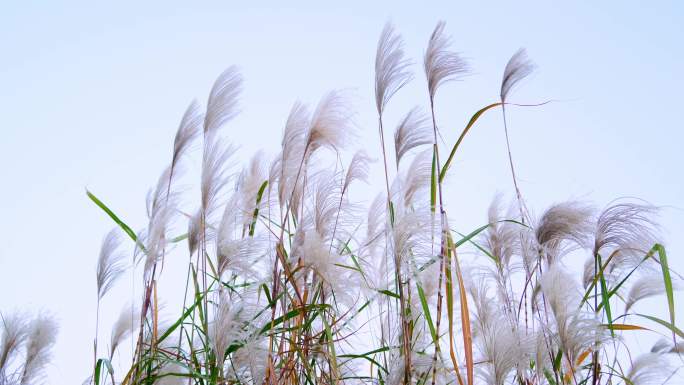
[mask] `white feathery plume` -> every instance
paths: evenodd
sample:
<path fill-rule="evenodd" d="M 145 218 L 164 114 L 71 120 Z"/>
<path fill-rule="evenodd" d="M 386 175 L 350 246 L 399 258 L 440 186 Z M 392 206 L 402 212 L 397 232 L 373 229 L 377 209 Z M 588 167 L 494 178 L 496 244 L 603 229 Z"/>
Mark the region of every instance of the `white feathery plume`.
<path fill-rule="evenodd" d="M 417 271 L 417 279 L 420 283 L 425 296 L 428 299 L 430 299 L 437 295 L 438 289 L 438 280 L 434 278 L 439 275 L 440 269 L 440 264 L 436 262 L 430 264 L 421 271 Z M 420 311 L 416 313 L 417 317 L 421 312 Z M 416 297 L 415 300 L 419 300 Z"/>
<path fill-rule="evenodd" d="M 535 231 L 536 241 L 541 248 L 540 252 L 550 265 L 556 260 L 572 249 L 572 246 L 586 247 L 589 241 L 590 234 L 592 229 L 591 218 L 593 211 L 591 207 L 579 202 L 572 201 L 568 201 L 552 205 L 547 209 L 538 221 Z"/>
<path fill-rule="evenodd" d="M 508 94 L 524 79 L 528 76 L 533 73 L 536 67 L 528 57 L 525 48 L 520 48 L 509 60 L 505 68 L 502 80 L 500 95 L 502 103 L 506 102 Z"/>
<path fill-rule="evenodd" d="M 278 180 L 278 192 L 281 205 L 284 205 L 290 198 L 295 188 L 295 180 L 298 178 L 304 158 L 304 150 L 306 145 L 306 141 L 305 137 L 310 124 L 310 118 L 308 109 L 303 105 L 299 103 L 295 103 L 290 112 L 284 130 L 281 146 L 282 148 L 279 163 L 280 174 Z M 293 212 L 298 212 L 294 208 L 299 206 L 292 203 L 293 208 Z M 301 188 L 301 184 L 296 185 Z"/>
<path fill-rule="evenodd" d="M 114 228 L 106 235 L 102 243 L 97 264 L 97 287 L 98 299 L 101 299 L 111 288 L 116 281 L 126 270 L 124 259 L 124 255 L 118 251 L 121 241 L 120 234 L 118 228 Z"/>
<path fill-rule="evenodd" d="M 554 338 L 570 361 L 576 363 L 579 356 L 588 349 L 597 349 L 596 344 L 602 343 L 606 338 L 605 330 L 598 319 L 594 318 L 594 314 L 585 314 L 577 310 L 580 298 L 580 291 L 575 281 L 566 271 L 562 270 L 558 264 L 554 264 L 541 276 L 541 288 L 545 298 L 551 309 L 555 323 L 554 325 L 555 333 Z"/>
<path fill-rule="evenodd" d="M 148 218 L 152 218 L 157 210 L 167 202 L 170 197 L 168 196 L 170 189 L 171 170 L 171 166 L 167 166 L 162 172 L 157 181 L 156 187 L 148 191 L 146 203 Z"/>
<path fill-rule="evenodd" d="M 233 367 L 235 367 L 235 375 L 238 379 L 240 383 L 259 384 L 263 384 L 266 372 L 266 365 L 268 358 L 268 349 L 267 340 L 258 335 L 247 339 L 242 347 L 233 353 L 232 360 Z"/>
<path fill-rule="evenodd" d="M 411 80 L 412 76 L 408 69 L 410 65 L 410 61 L 404 58 L 403 43 L 401 36 L 395 33 L 393 25 L 388 22 L 383 29 L 377 47 L 375 63 L 375 91 L 376 105 L 379 115 L 381 116 L 387 104 L 394 94 Z"/>
<path fill-rule="evenodd" d="M 394 132 L 395 152 L 397 167 L 406 153 L 415 148 L 424 145 L 431 144 L 433 140 L 428 118 L 419 107 L 415 107 L 406 114 L 397 127 Z"/>
<path fill-rule="evenodd" d="M 152 268 L 157 262 L 162 260 L 168 239 L 167 233 L 173 217 L 176 211 L 172 203 L 165 203 L 154 211 L 149 223 L 146 239 L 146 259 L 144 269 L 144 274 L 145 278 L 149 278 L 148 276 L 151 272 Z"/>
<path fill-rule="evenodd" d="M 408 207 L 418 203 L 418 196 L 421 192 L 425 192 L 429 187 L 432 174 L 432 149 L 427 149 L 416 155 L 406 172 L 404 179 L 403 194 L 402 198 L 405 206 Z"/>
<path fill-rule="evenodd" d="M 305 146 L 305 156 L 308 160 L 317 149 L 325 147 L 338 151 L 344 147 L 348 139 L 353 137 L 351 125 L 352 113 L 344 96 L 338 91 L 332 91 L 322 97 L 312 116 L 310 126 L 306 135 Z"/>
<path fill-rule="evenodd" d="M 531 340 L 519 334 L 516 328 L 511 327 L 508 320 L 499 313 L 492 320 L 484 325 L 484 329 L 479 330 L 476 336 L 476 340 L 480 350 L 483 355 L 483 359 L 486 363 L 480 373 L 480 375 L 487 384 L 503 385 L 514 369 L 522 366 L 525 361 L 529 362 L 529 357 L 531 350 Z"/>
<path fill-rule="evenodd" d="M 670 365 L 663 355 L 654 353 L 647 353 L 639 356 L 632 362 L 632 365 L 626 375 L 626 379 L 630 381 L 630 385 L 658 385 L 663 384 L 670 374 Z"/>
<path fill-rule="evenodd" d="M 334 231 L 334 226 L 336 219 L 340 217 L 337 213 L 340 209 L 341 195 L 339 180 L 333 174 L 324 171 L 312 176 L 314 186 L 313 199 L 313 227 L 324 241 L 328 241 Z"/>
<path fill-rule="evenodd" d="M 213 138 L 216 139 L 205 142 L 205 148 L 203 156 L 201 178 L 201 195 L 202 213 L 206 221 L 209 221 L 217 205 L 217 199 L 229 181 L 229 172 L 228 161 L 236 149 L 231 145 L 223 145 L 222 141 L 217 138 Z"/>
<path fill-rule="evenodd" d="M 601 212 L 596 222 L 596 228 L 594 238 L 593 255 L 617 252 L 613 260 L 613 266 L 618 267 L 637 264 L 658 240 L 659 236 L 658 226 L 656 222 L 656 216 L 658 212 L 658 208 L 649 204 L 624 201 L 614 201 Z"/>
<path fill-rule="evenodd" d="M 662 338 L 655 343 L 651 349 L 651 353 L 676 353 L 680 354 L 684 353 L 684 343 L 680 340 L 675 343 L 671 340 Z"/>
<path fill-rule="evenodd" d="M 21 379 L 21 385 L 30 384 L 36 382 L 43 372 L 45 366 L 49 361 L 51 354 L 51 350 L 56 341 L 58 326 L 56 322 L 50 317 L 44 314 L 40 314 L 30 323 L 27 336 L 26 349 L 26 358 Z"/>
<path fill-rule="evenodd" d="M 257 277 L 257 273 L 254 258 L 261 248 L 261 238 L 257 236 L 246 236 L 246 229 L 244 226 L 246 214 L 241 211 L 239 199 L 236 194 L 230 198 L 225 207 L 223 216 L 219 225 L 216 236 L 217 261 L 216 268 L 218 277 L 222 277 L 225 272 L 229 270 L 233 271 L 248 277 Z"/>
<path fill-rule="evenodd" d="M 243 333 L 242 325 L 240 321 L 239 314 L 241 309 L 239 303 L 232 302 L 228 295 L 222 292 L 219 297 L 215 310 L 214 318 L 210 326 L 209 337 L 211 346 L 216 358 L 216 363 L 219 367 L 223 366 L 226 351 L 233 343 L 243 338 Z"/>
<path fill-rule="evenodd" d="M 187 108 L 182 118 L 174 139 L 173 155 L 171 164 L 173 169 L 179 160 L 188 150 L 192 142 L 199 134 L 201 132 L 204 116 L 197 101 L 193 100 Z"/>
<path fill-rule="evenodd" d="M 9 314 L 0 314 L 0 380 L 4 372 L 15 355 L 24 343 L 28 332 L 24 314 L 16 312 Z"/>
<path fill-rule="evenodd" d="M 501 206 L 501 195 L 497 194 L 490 204 L 488 212 L 488 220 L 489 226 L 484 237 L 485 243 L 489 251 L 498 261 L 502 267 L 508 267 L 512 257 L 516 250 L 516 246 L 519 241 L 519 233 L 515 225 L 509 222 L 500 222 L 506 219 L 512 218 L 514 215 L 509 208 L 507 215 L 503 215 L 503 210 Z"/>
<path fill-rule="evenodd" d="M 387 288 L 388 284 L 387 279 L 391 266 L 389 266 L 389 257 L 385 251 L 387 212 L 387 200 L 384 193 L 379 193 L 372 202 L 368 209 L 366 220 L 366 233 L 364 241 L 359 252 L 360 258 L 359 262 L 363 267 L 365 282 L 364 289 L 382 290 Z"/>
<path fill-rule="evenodd" d="M 632 283 L 626 299 L 625 312 L 628 312 L 635 303 L 643 299 L 663 294 L 667 291 L 666 290 L 662 276 L 647 275 L 638 278 L 637 280 Z M 678 282 L 673 282 L 673 289 L 677 290 L 681 288 Z"/>
<path fill-rule="evenodd" d="M 257 197 L 259 190 L 265 181 L 267 181 L 266 170 L 263 161 L 263 153 L 257 152 L 252 158 L 248 166 L 244 168 L 237 181 L 236 188 L 239 198 L 239 205 L 238 210 L 240 211 L 242 219 L 242 224 L 246 227 L 251 224 L 255 210 L 260 209 L 267 204 L 267 200 L 262 195 L 262 199 L 257 207 Z"/>
<path fill-rule="evenodd" d="M 204 128 L 205 138 L 208 134 L 212 134 L 227 122 L 236 116 L 237 112 L 238 98 L 242 89 L 242 78 L 235 66 L 231 66 L 222 73 L 216 80 L 210 92 L 207 105 L 207 110 L 204 117 Z"/>
<path fill-rule="evenodd" d="M 414 261 L 430 262 L 435 263 L 432 251 L 432 241 L 431 237 L 435 222 L 430 214 L 429 210 L 422 209 L 413 211 L 397 211 L 395 214 L 395 224 L 391 231 L 391 244 L 394 254 L 402 264 L 408 263 L 410 258 Z"/>
<path fill-rule="evenodd" d="M 368 175 L 368 164 L 373 160 L 362 150 L 355 153 L 347 169 L 342 189 L 342 195 L 344 195 L 348 189 L 351 183 L 356 180 L 363 181 L 367 181 Z"/>
<path fill-rule="evenodd" d="M 198 136 L 202 129 L 204 117 L 197 102 L 194 99 L 187 108 L 182 118 L 174 139 L 173 151 L 171 163 L 169 167 L 167 186 L 165 193 L 169 195 L 171 191 L 171 187 L 178 174 L 178 165 L 180 160 L 188 151 L 193 140 Z"/>
<path fill-rule="evenodd" d="M 133 333 L 135 326 L 134 320 L 139 318 L 139 312 L 135 310 L 133 306 L 124 306 L 112 328 L 110 339 L 110 359 L 111 359 L 120 343 Z"/>
<path fill-rule="evenodd" d="M 201 214 L 201 210 L 197 210 L 188 220 L 188 244 L 190 255 L 194 254 L 199 244 L 200 238 Z"/>
<path fill-rule="evenodd" d="M 448 81 L 457 80 L 467 73 L 469 69 L 467 62 L 456 52 L 449 51 L 450 42 L 450 38 L 444 34 L 445 22 L 440 21 L 432 32 L 424 58 L 424 68 L 427 79 L 430 99 L 433 100 L 437 90 L 442 84 Z"/>

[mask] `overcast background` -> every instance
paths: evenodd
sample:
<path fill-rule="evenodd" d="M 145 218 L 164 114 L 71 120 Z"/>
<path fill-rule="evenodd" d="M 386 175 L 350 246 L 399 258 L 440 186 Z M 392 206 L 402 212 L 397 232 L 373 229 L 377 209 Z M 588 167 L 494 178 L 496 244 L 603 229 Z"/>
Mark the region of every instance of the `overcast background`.
<path fill-rule="evenodd" d="M 538 214 L 550 203 L 568 199 L 586 199 L 601 207 L 618 196 L 636 196 L 665 207 L 661 218 L 672 267 L 684 273 L 684 197 L 682 135 L 683 8 L 679 2 L 606 2 L 476 2 L 440 2 L 430 3 L 346 1 L 344 7 L 313 0 L 296 6 L 247 7 L 220 3 L 176 6 L 169 2 L 124 4 L 1 2 L 0 19 L 0 312 L 18 308 L 53 312 L 62 326 L 50 371 L 51 384 L 78 384 L 90 374 L 96 293 L 94 269 L 100 242 L 113 223 L 85 197 L 86 187 L 100 197 L 135 229 L 145 226 L 145 195 L 169 160 L 173 135 L 185 107 L 193 97 L 204 103 L 214 78 L 231 63 L 239 65 L 246 80 L 240 117 L 224 128 L 231 140 L 242 147 L 238 161 L 245 162 L 253 151 L 262 147 L 269 154 L 276 153 L 289 108 L 296 99 L 312 104 L 329 89 L 347 89 L 356 110 L 360 144 L 373 153 L 378 146 L 373 95 L 373 66 L 376 41 L 385 21 L 392 20 L 405 39 L 407 54 L 415 59 L 415 79 L 390 105 L 387 118 L 389 128 L 414 104 L 426 104 L 426 87 L 421 65 L 425 44 L 438 19 L 445 20 L 455 48 L 469 58 L 474 71 L 465 81 L 446 85 L 438 92 L 437 113 L 445 143 L 452 144 L 473 112 L 497 99 L 501 74 L 510 55 L 524 45 L 540 70 L 510 98 L 525 103 L 555 99 L 559 101 L 539 108 L 510 109 L 511 143 L 523 194 Z M 447 192 L 453 225 L 465 233 L 486 222 L 486 208 L 497 190 L 513 197 L 499 111 L 484 116 L 465 141 L 454 163 Z M 122 304 L 130 299 L 130 284 L 123 284 L 104 300 L 101 328 L 104 336 Z M 643 304 L 665 318 L 665 298 Z M 677 311 L 684 317 L 684 303 L 676 295 Z M 376 190 L 374 186 L 362 194 L 369 200 Z M 372 175 L 381 176 L 378 162 Z M 583 261 L 569 261 L 568 265 L 579 266 Z"/>

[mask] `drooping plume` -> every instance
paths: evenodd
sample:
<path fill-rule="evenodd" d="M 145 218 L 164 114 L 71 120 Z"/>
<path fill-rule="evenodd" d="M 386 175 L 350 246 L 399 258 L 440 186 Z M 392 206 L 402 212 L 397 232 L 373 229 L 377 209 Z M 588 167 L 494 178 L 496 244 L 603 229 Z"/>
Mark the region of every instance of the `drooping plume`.
<path fill-rule="evenodd" d="M 591 218 L 593 211 L 591 207 L 579 202 L 572 201 L 568 201 L 552 205 L 547 209 L 538 221 L 535 231 L 536 240 L 541 250 L 542 256 L 550 265 L 576 246 L 586 247 L 588 244 L 592 227 Z"/>
<path fill-rule="evenodd" d="M 101 299 L 111 288 L 116 281 L 126 270 L 124 258 L 123 254 L 119 252 L 119 248 L 121 240 L 118 228 L 115 228 L 106 235 L 102 243 L 98 260 L 97 269 L 97 286 L 98 298 Z"/>
<path fill-rule="evenodd" d="M 19 313 L 13 313 L 9 314 L 0 314 L 0 377 L 7 366 L 12 360 L 14 358 L 26 339 L 28 332 L 24 314 Z"/>
<path fill-rule="evenodd" d="M 394 137 L 396 161 L 397 167 L 406 153 L 415 148 L 424 145 L 431 144 L 433 139 L 428 121 L 428 117 L 421 111 L 419 107 L 414 107 L 405 116 L 395 130 Z"/>
<path fill-rule="evenodd" d="M 134 320 L 139 319 L 139 313 L 131 306 L 125 306 L 122 310 L 112 328 L 110 339 L 110 357 L 113 357 L 116 350 L 122 341 L 132 334 L 135 325 Z"/>
<path fill-rule="evenodd" d="M 355 153 L 347 169 L 342 189 L 342 194 L 344 194 L 347 190 L 353 181 L 358 180 L 362 181 L 366 181 L 368 177 L 368 164 L 372 159 L 363 151 L 361 150 Z"/>
<path fill-rule="evenodd" d="M 639 203 L 622 200 L 613 202 L 606 207 L 600 214 L 596 222 L 596 228 L 594 236 L 593 255 L 602 254 L 617 253 L 614 259 L 614 265 L 618 266 L 625 265 L 631 266 L 638 262 L 632 261 L 633 259 L 640 260 L 659 240 L 658 227 L 656 223 L 658 208 L 647 203 Z"/>
<path fill-rule="evenodd" d="M 659 295 L 665 294 L 666 288 L 662 276 L 658 275 L 650 274 L 641 277 L 632 283 L 626 299 L 625 312 L 628 312 L 635 303 L 643 299 Z M 672 286 L 674 290 L 680 289 L 679 282 L 674 281 Z"/>
<path fill-rule="evenodd" d="M 293 195 L 293 201 L 298 195 L 295 190 L 295 182 L 299 176 L 304 159 L 304 151 L 306 144 L 306 134 L 310 124 L 310 118 L 308 109 L 303 105 L 299 103 L 295 103 L 290 112 L 286 122 L 281 145 L 282 149 L 280 154 L 279 161 L 278 194 L 280 202 L 284 205 L 289 200 L 291 195 Z M 290 203 L 295 213 L 298 206 L 297 201 Z"/>
<path fill-rule="evenodd" d="M 210 217 L 217 205 L 217 200 L 226 185 L 229 181 L 229 160 L 236 150 L 232 145 L 224 145 L 222 140 L 217 139 L 205 143 L 205 147 L 202 164 L 201 183 L 201 207 L 205 218 Z"/>
<path fill-rule="evenodd" d="M 204 130 L 205 136 L 213 133 L 230 120 L 237 115 L 238 99 L 242 89 L 242 78 L 235 66 L 231 66 L 222 73 L 216 80 L 212 88 L 208 99 L 207 110 L 204 119 Z"/>
<path fill-rule="evenodd" d="M 388 21 L 383 30 L 377 48 L 375 63 L 375 91 L 376 105 L 379 115 L 382 116 L 385 107 L 394 94 L 411 80 L 412 76 L 408 69 L 410 62 L 404 57 L 403 42 L 400 36 L 394 32 L 394 27 Z"/>
<path fill-rule="evenodd" d="M 445 22 L 440 21 L 435 28 L 431 35 L 424 57 L 424 68 L 427 79 L 430 98 L 433 99 L 439 87 L 446 82 L 460 79 L 469 71 L 469 67 L 466 61 L 457 53 L 449 50 L 451 44 L 450 38 L 444 34 Z"/>
<path fill-rule="evenodd" d="M 49 316 L 42 314 L 32 321 L 29 327 L 26 345 L 26 358 L 23 369 L 21 384 L 26 385 L 34 383 L 43 373 L 45 366 L 49 361 L 51 354 L 51 350 L 56 341 L 58 327 L 56 322 Z"/>
<path fill-rule="evenodd" d="M 338 151 L 345 147 L 347 140 L 353 137 L 351 126 L 351 121 L 352 113 L 348 105 L 345 97 L 338 91 L 331 91 L 322 98 L 313 114 L 310 126 L 306 136 L 305 145 L 305 155 L 308 159 L 317 149 L 325 147 Z"/>
<path fill-rule="evenodd" d="M 533 73 L 536 67 L 532 61 L 528 58 L 526 50 L 524 48 L 520 48 L 509 60 L 505 68 L 502 80 L 501 87 L 500 96 L 502 103 L 506 102 L 508 94 L 523 80 L 528 76 Z"/>

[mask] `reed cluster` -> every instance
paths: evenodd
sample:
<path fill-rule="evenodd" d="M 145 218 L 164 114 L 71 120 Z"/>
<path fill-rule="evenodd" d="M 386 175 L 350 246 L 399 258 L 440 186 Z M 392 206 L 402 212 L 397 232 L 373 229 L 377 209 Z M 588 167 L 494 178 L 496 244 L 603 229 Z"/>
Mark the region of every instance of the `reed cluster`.
<path fill-rule="evenodd" d="M 670 269 L 660 238 L 656 207 L 637 200 L 619 199 L 598 210 L 583 201 L 558 202 L 537 216 L 530 211 L 518 184 L 510 144 L 507 153 L 516 198 L 509 207 L 496 198 L 482 226 L 465 235 L 453 230 L 447 210 L 450 193 L 445 182 L 462 142 L 482 114 L 499 109 L 503 115 L 502 135 L 510 136 L 506 118 L 511 92 L 535 69 L 523 49 L 515 53 L 504 69 L 499 99 L 475 112 L 455 144 L 447 146 L 441 140 L 435 103 L 443 86 L 468 74 L 468 62 L 451 49 L 444 23 L 439 23 L 429 38 L 423 61 L 426 108 L 414 107 L 398 122 L 388 122 L 384 115 L 393 98 L 414 76 L 414 64 L 405 56 L 402 40 L 389 23 L 380 34 L 375 61 L 375 95 L 380 148 L 369 150 L 382 160 L 381 192 L 368 207 L 350 198 L 350 190 L 367 181 L 372 157 L 351 147 L 354 130 L 351 111 L 343 92 L 328 92 L 314 108 L 295 103 L 284 122 L 281 151 L 271 160 L 258 153 L 239 170 L 234 146 L 226 140 L 236 113 L 243 79 L 233 66 L 217 77 L 204 108 L 192 101 L 181 120 L 168 163 L 147 198 L 148 224 L 136 232 L 92 193 L 87 194 L 117 225 L 104 239 L 97 266 L 97 316 L 101 300 L 128 268 L 143 288 L 134 308 L 127 307 L 113 326 L 106 350 L 95 336 L 92 384 L 133 384 L 492 384 L 649 384 L 667 381 L 680 359 L 682 331 L 675 326 L 674 292 L 681 277 Z M 161 297 L 158 283 L 165 263 L 188 265 L 183 305 L 172 319 L 160 319 Z M 201 150 L 201 174 L 197 196 L 185 194 L 178 180 L 193 142 Z M 625 333 L 655 333 L 664 336 L 649 352 L 634 352 L 624 337 Z M 660 294 L 667 300 L 665 315 L 640 314 L 638 301 Z M 126 338 L 132 338 L 132 362 L 117 362 L 116 352 Z M 583 274 L 576 276 L 563 260 L 586 257 Z M 2 348 L 12 344 L 12 322 L 6 324 Z M 131 258 L 119 250 L 126 237 L 135 248 Z M 166 260 L 171 250 L 183 250 L 186 258 Z M 477 257 L 464 261 L 462 250 L 475 250 Z M 194 212 L 181 210 L 181 203 L 194 202 Z"/>

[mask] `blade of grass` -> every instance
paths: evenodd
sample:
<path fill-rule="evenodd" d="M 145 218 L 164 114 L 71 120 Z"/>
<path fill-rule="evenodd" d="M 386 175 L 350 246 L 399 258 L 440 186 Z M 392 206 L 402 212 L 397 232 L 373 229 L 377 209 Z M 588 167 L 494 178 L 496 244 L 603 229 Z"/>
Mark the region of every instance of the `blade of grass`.
<path fill-rule="evenodd" d="M 99 199 L 93 194 L 90 191 L 86 190 L 87 196 L 99 207 L 108 214 L 109 217 L 122 228 L 123 231 L 135 242 L 137 242 L 137 236 L 133 230 L 125 223 L 110 209 Z"/>
<path fill-rule="evenodd" d="M 666 292 L 668 304 L 671 325 L 675 326 L 675 313 L 674 302 L 673 289 L 667 257 L 664 247 L 660 244 L 656 244 L 655 247 L 658 253 L 660 261 Z M 674 330 L 672 336 L 674 341 L 676 345 L 676 340 Z"/>

